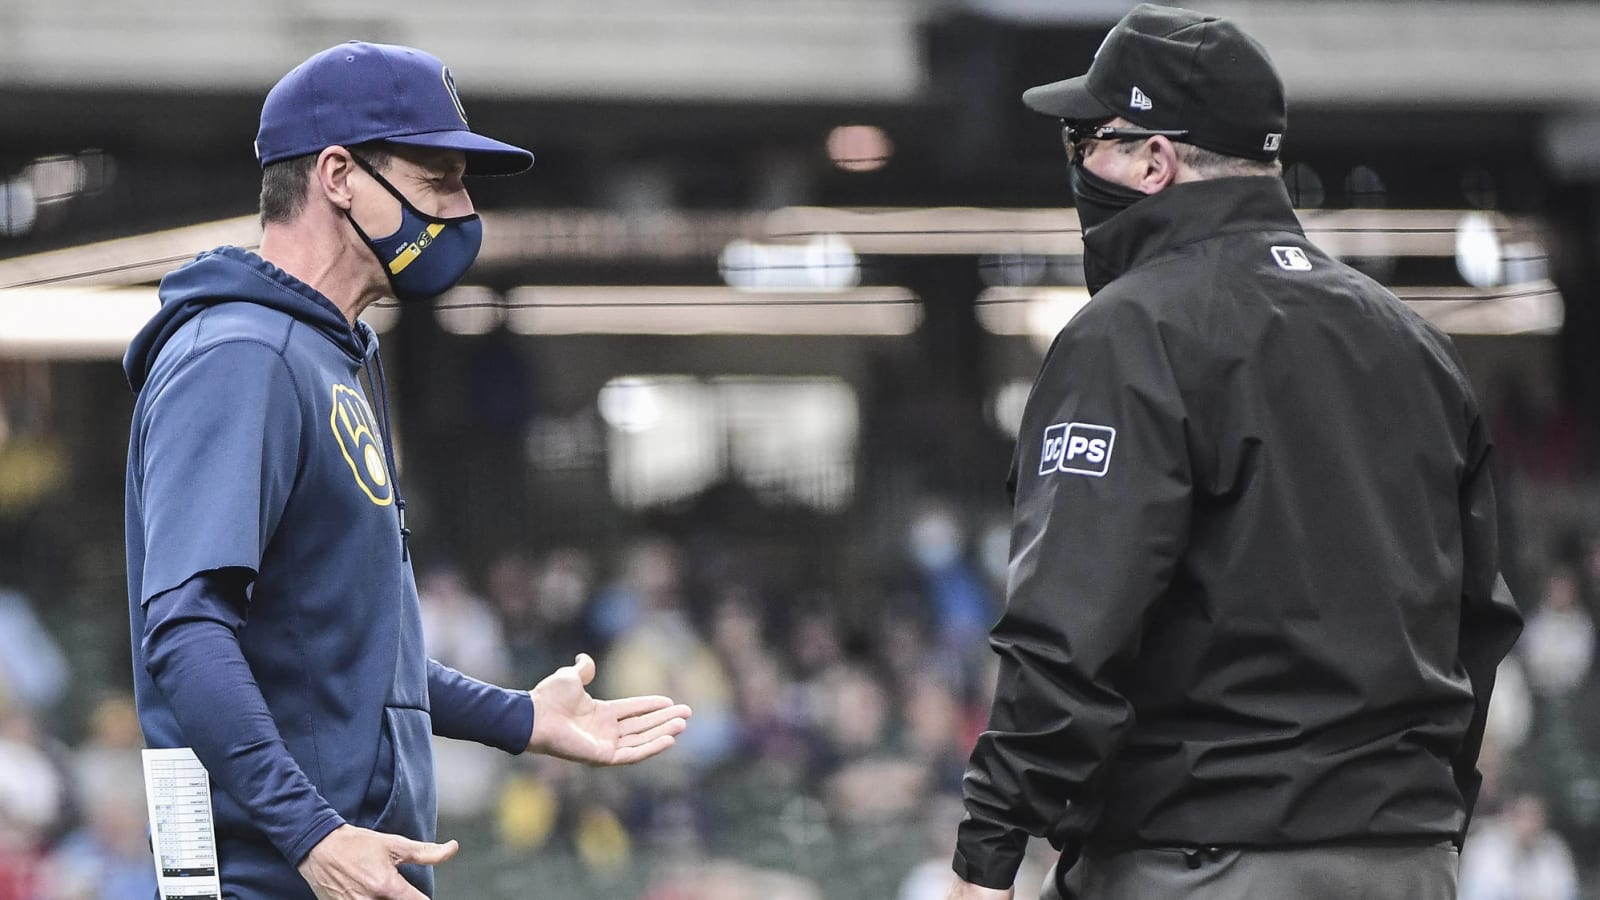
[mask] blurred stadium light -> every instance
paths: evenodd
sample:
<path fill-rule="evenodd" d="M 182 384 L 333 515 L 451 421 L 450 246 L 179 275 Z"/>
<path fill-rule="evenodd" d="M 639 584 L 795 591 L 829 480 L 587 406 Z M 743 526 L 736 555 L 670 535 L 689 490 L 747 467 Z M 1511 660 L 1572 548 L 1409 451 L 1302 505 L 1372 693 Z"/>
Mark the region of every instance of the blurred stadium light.
<path fill-rule="evenodd" d="M 536 335 L 613 334 L 701 335 L 718 334 L 829 335 L 908 335 L 915 331 L 922 318 L 916 295 L 900 287 L 859 287 L 845 291 L 791 292 L 761 296 L 730 287 L 667 286 L 531 286 L 513 289 L 507 297 L 507 325 L 514 333 Z"/>

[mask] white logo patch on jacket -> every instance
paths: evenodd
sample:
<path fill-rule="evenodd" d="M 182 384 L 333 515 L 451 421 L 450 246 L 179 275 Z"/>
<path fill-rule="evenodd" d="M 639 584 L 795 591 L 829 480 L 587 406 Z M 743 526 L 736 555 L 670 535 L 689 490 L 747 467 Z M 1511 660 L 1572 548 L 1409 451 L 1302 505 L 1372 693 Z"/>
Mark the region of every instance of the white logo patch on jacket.
<path fill-rule="evenodd" d="M 1060 423 L 1045 428 L 1039 474 L 1044 475 L 1058 472 L 1099 477 L 1107 473 L 1111 459 L 1116 433 L 1115 428 L 1087 423 Z"/>
<path fill-rule="evenodd" d="M 1309 258 L 1303 249 L 1293 246 L 1272 246 L 1270 250 L 1275 261 L 1279 267 L 1286 271 L 1310 271 L 1313 267 Z"/>

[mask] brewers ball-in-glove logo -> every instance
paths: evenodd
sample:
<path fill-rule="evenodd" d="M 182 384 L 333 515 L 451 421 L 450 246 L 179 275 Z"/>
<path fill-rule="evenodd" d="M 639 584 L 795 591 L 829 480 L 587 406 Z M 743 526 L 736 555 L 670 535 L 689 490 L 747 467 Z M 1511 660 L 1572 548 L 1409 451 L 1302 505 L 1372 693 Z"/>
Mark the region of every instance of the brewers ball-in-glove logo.
<path fill-rule="evenodd" d="M 343 455 L 354 475 L 358 485 L 374 504 L 385 506 L 393 502 L 393 489 L 382 447 L 379 443 L 376 425 L 362 393 L 342 384 L 335 384 L 332 389 L 333 407 L 330 423 Z"/>

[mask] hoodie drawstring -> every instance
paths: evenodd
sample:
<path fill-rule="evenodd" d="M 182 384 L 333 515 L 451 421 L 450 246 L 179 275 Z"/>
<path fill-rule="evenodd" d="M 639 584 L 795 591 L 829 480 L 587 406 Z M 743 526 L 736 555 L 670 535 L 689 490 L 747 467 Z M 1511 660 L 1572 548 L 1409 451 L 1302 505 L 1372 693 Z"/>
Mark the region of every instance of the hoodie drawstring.
<path fill-rule="evenodd" d="M 402 547 L 402 561 L 409 561 L 409 542 L 410 530 L 406 525 L 406 504 L 400 489 L 393 444 L 390 407 L 384 366 L 380 354 L 371 352 L 364 360 L 369 382 L 373 385 L 378 396 L 380 411 L 379 427 L 382 438 L 385 458 L 395 496 Z"/>

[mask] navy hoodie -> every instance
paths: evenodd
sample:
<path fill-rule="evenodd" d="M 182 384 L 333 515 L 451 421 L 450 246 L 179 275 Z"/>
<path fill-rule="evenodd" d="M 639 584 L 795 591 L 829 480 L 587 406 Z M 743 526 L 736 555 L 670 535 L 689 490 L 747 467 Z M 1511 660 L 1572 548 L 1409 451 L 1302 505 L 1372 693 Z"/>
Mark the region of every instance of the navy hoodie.
<path fill-rule="evenodd" d="M 293 868 L 326 834 L 344 822 L 422 840 L 434 840 L 436 811 L 429 732 L 522 751 L 532 726 L 529 695 L 483 685 L 428 659 L 423 646 L 417 592 L 406 546 L 380 367 L 376 366 L 380 416 L 368 404 L 360 376 L 375 369 L 377 338 L 363 322 L 352 328 L 332 301 L 247 250 L 224 246 L 171 273 L 161 283 L 162 308 L 129 347 L 124 368 L 137 397 L 130 439 L 125 517 L 136 700 L 148 747 L 192 746 L 211 774 L 225 896 L 242 898 L 313 896 Z M 431 871 L 406 865 L 401 874 L 431 894 Z"/>

